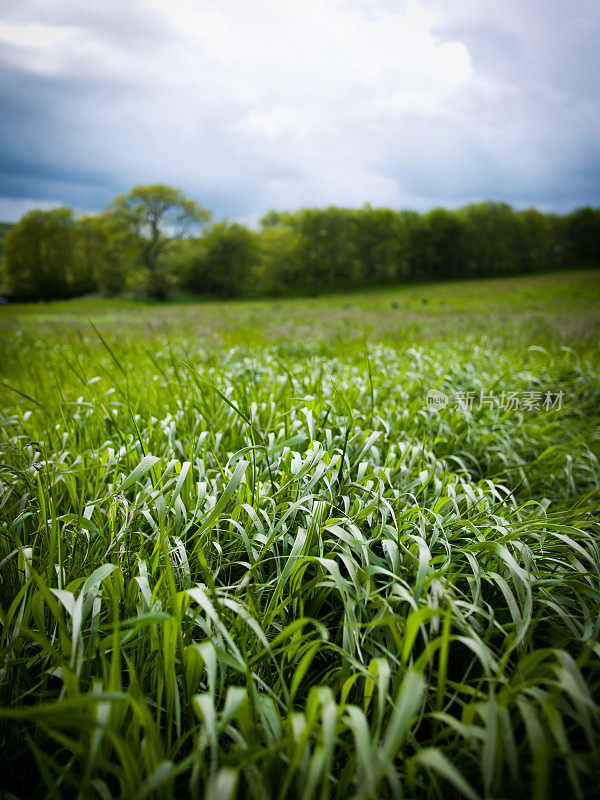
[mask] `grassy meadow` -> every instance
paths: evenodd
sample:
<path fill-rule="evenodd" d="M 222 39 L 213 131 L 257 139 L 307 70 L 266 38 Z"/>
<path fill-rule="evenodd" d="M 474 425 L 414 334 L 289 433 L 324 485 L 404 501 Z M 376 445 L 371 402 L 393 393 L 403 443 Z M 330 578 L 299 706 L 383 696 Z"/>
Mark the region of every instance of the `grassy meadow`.
<path fill-rule="evenodd" d="M 320 298 L 164 304 L 95 299 L 0 307 L 0 757 L 5 798 L 191 798 L 272 800 L 325 798 L 592 798 L 600 796 L 600 271 L 591 270 L 524 277 L 434 283 Z M 435 410 L 427 400 L 430 389 L 446 400 Z"/>

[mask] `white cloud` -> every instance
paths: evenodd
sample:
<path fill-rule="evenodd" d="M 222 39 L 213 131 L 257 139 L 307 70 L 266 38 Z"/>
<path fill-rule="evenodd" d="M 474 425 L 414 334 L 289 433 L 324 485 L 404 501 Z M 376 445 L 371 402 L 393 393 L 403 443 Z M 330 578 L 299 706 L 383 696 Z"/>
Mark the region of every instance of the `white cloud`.
<path fill-rule="evenodd" d="M 31 23 L 22 25 L 4 23 L 0 23 L 0 41 L 5 44 L 29 48 L 45 50 L 64 45 L 67 40 L 72 37 L 77 29 L 71 28 L 50 26 Z"/>
<path fill-rule="evenodd" d="M 304 117 L 301 111 L 288 105 L 277 105 L 268 110 L 253 109 L 233 125 L 233 129 L 246 133 L 252 134 L 272 140 L 284 136 L 300 138 L 306 134 L 307 130 Z"/>
<path fill-rule="evenodd" d="M 64 60 L 62 55 L 70 46 L 75 46 L 78 30 L 75 26 L 63 27 L 30 23 L 26 24 L 12 24 L 0 22 L 0 43 L 5 49 L 5 58 L 17 66 L 36 72 L 49 75 L 58 74 L 62 71 Z"/>

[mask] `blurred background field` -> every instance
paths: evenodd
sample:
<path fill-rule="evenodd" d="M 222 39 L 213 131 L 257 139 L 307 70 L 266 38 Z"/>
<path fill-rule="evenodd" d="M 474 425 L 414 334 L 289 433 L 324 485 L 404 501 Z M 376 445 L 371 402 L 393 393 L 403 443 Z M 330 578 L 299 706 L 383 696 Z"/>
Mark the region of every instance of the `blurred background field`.
<path fill-rule="evenodd" d="M 376 341 L 402 345 L 417 341 L 445 340 L 452 343 L 470 336 L 488 337 L 501 344 L 569 345 L 596 350 L 600 320 L 600 271 L 590 269 L 570 272 L 553 272 L 542 275 L 423 283 L 385 289 L 307 298 L 219 301 L 211 298 L 203 302 L 181 300 L 165 303 L 119 299 L 93 298 L 0 306 L 0 332 L 6 342 L 16 336 L 54 336 L 60 339 L 74 335 L 92 336 L 89 321 L 108 333 L 151 338 L 158 333 L 196 338 L 199 344 L 209 346 L 274 344 L 297 339 L 344 345 L 349 342 Z M 3 358 L 4 365 L 10 369 L 10 364 Z"/>

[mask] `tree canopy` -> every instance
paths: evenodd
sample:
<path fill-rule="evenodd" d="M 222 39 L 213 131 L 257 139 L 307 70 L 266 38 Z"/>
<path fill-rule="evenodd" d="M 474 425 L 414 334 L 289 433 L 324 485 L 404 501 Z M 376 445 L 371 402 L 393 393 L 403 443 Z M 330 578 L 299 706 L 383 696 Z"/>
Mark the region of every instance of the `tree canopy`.
<path fill-rule="evenodd" d="M 7 227 L 3 259 L 3 291 L 15 299 L 49 299 L 99 291 L 109 295 L 132 289 L 162 300 L 174 291 L 217 296 L 307 294 L 400 281 L 513 274 L 553 268 L 600 264 L 600 209 L 582 208 L 562 216 L 529 209 L 519 212 L 506 203 L 488 202 L 469 205 L 455 211 L 438 208 L 421 215 L 415 211 L 366 206 L 356 209 L 333 207 L 267 212 L 256 231 L 236 222 L 222 221 L 207 226 L 212 213 L 179 190 L 162 184 L 138 186 L 116 198 L 103 213 L 78 217 L 68 208 L 29 211 L 14 227 Z"/>
<path fill-rule="evenodd" d="M 77 294 L 81 288 L 74 251 L 75 241 L 74 229 L 76 225 L 72 209 L 60 208 L 49 211 L 33 210 L 26 214 L 15 227 L 10 230 L 6 236 L 3 253 L 4 280 L 7 291 L 18 299 L 49 299 Z"/>
<path fill-rule="evenodd" d="M 117 196 L 107 211 L 126 225 L 138 243 L 141 263 L 149 272 L 149 288 L 150 294 L 160 299 L 165 298 L 167 291 L 167 276 L 165 271 L 160 269 L 160 257 L 171 242 L 198 229 L 210 220 L 211 212 L 183 194 L 181 190 L 161 184 L 134 186 L 129 193 Z"/>

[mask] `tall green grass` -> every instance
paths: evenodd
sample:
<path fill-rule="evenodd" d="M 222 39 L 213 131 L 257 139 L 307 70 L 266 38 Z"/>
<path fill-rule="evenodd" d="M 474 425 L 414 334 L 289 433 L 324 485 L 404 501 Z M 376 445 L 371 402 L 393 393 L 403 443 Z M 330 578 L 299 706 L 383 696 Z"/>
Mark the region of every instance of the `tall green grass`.
<path fill-rule="evenodd" d="M 571 349 L 506 347 L 492 339 L 397 348 L 294 341 L 266 348 L 203 349 L 197 338 L 155 334 L 152 339 L 89 330 L 70 343 L 29 332 L 5 336 L 0 487 L 0 741 L 5 789 L 14 797 L 147 798 L 502 798 L 597 797 L 600 780 L 600 602 L 598 357 Z M 453 392 L 563 391 L 562 409 L 448 408 L 428 411 L 425 394 L 432 388 Z"/>

